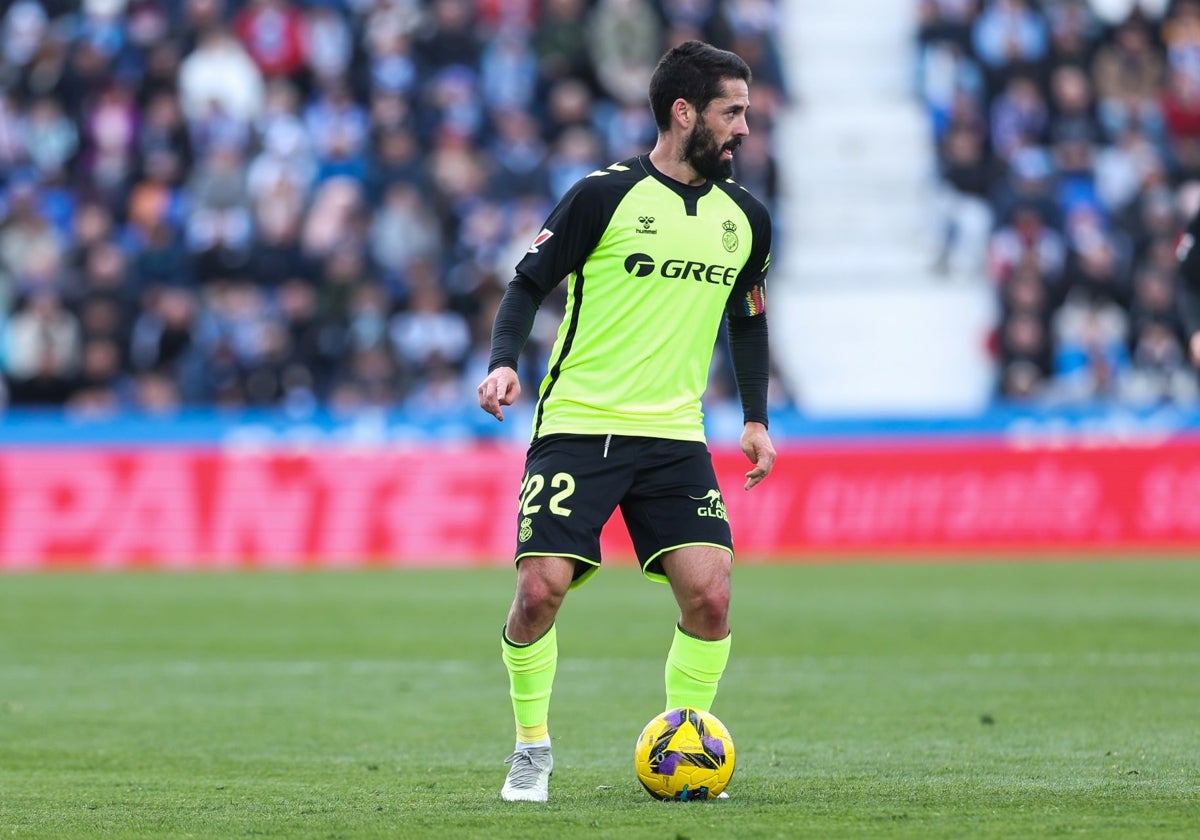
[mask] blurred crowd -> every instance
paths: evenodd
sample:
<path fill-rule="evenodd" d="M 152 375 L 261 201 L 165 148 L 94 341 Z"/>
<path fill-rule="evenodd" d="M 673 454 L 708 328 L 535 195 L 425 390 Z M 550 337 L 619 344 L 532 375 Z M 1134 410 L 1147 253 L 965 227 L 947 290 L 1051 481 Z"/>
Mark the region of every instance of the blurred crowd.
<path fill-rule="evenodd" d="M 1176 249 L 1180 233 L 1200 202 L 1200 0 L 918 0 L 918 88 L 932 124 L 937 151 L 943 241 L 938 268 L 952 274 L 988 277 L 996 290 L 1001 316 L 993 340 L 1001 399 L 1059 405 L 1113 404 L 1135 406 L 1194 403 L 1198 378 L 1189 363 L 1176 301 Z"/>
<path fill-rule="evenodd" d="M 649 75 L 664 48 L 694 37 L 737 51 L 754 69 L 752 133 L 739 155 L 735 177 L 770 205 L 777 195 L 769 127 L 785 94 L 772 0 L 18 0 L 0 5 L 0 362 L 8 406 L 61 406 L 90 415 L 126 408 L 165 412 L 181 406 L 280 407 L 290 412 L 367 407 L 453 408 L 474 403 L 474 387 L 485 372 L 492 316 L 515 265 L 553 204 L 578 177 L 652 147 L 656 130 L 645 98 Z M 521 372 L 532 390 L 558 324 L 551 300 L 535 326 Z M 734 393 L 724 354 L 718 354 L 711 400 L 729 400 Z"/>

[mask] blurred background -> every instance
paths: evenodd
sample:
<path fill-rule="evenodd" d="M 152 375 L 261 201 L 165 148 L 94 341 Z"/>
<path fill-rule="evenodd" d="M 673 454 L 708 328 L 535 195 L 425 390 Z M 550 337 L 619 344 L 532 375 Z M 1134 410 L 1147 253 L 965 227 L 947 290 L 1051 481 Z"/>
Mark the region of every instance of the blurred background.
<path fill-rule="evenodd" d="M 1198 388 L 1177 306 L 1176 242 L 1200 200 L 1200 3 L 1195 0 L 18 0 L 0 5 L 0 355 L 4 412 L 0 420 L 0 566 L 508 563 L 515 527 L 510 518 L 533 399 L 562 309 L 561 291 L 542 308 L 522 362 L 526 398 L 502 426 L 477 409 L 474 388 L 485 373 L 492 316 L 518 259 L 556 201 L 578 177 L 653 146 L 655 131 L 644 94 L 652 67 L 667 46 L 696 37 L 740 53 L 753 68 L 751 134 L 737 157 L 735 178 L 771 207 L 777 231 L 768 291 L 773 354 L 772 433 L 785 457 L 753 506 L 739 498 L 742 553 L 765 560 L 837 552 L 1193 549 L 1200 544 L 1200 518 L 1185 501 L 1200 491 Z M 726 489 L 744 469 L 736 444 L 742 421 L 726 353 L 719 343 L 705 410 Z"/>

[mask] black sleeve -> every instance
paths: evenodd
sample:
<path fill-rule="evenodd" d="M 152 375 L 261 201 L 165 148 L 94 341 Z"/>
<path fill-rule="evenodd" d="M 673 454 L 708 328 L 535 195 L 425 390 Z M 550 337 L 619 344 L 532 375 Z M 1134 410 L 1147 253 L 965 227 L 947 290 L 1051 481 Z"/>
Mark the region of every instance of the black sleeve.
<path fill-rule="evenodd" d="M 488 368 L 489 373 L 499 367 L 509 367 L 516 371 L 519 358 L 532 329 L 536 313 L 548 292 L 519 273 L 509 284 L 498 308 L 493 327 L 491 341 L 491 351 Z"/>
<path fill-rule="evenodd" d="M 1197 241 L 1200 237 L 1200 211 L 1190 221 L 1177 249 L 1180 279 L 1178 286 L 1178 308 L 1189 338 L 1200 330 L 1200 248 L 1196 247 Z"/>
<path fill-rule="evenodd" d="M 599 178 L 584 178 L 572 187 L 553 210 L 529 249 L 516 266 L 516 273 L 530 280 L 548 292 L 560 283 L 564 277 L 579 270 L 600 239 L 621 195 L 612 189 L 611 183 Z"/>
<path fill-rule="evenodd" d="M 726 307 L 726 317 L 732 366 L 742 405 L 744 422 L 768 423 L 767 406 L 770 363 L 766 312 L 765 281 L 771 259 L 772 232 L 769 215 L 760 203 L 755 202 L 748 207 L 753 236 L 752 250 L 735 284 Z"/>
<path fill-rule="evenodd" d="M 767 407 L 769 376 L 769 353 L 767 319 L 765 313 L 751 317 L 728 317 L 727 322 L 731 359 L 742 405 L 744 422 L 756 422 L 768 425 Z"/>
<path fill-rule="evenodd" d="M 519 357 L 531 332 L 537 310 L 548 295 L 568 274 L 578 271 L 598 241 L 620 196 L 600 179 L 584 178 L 573 186 L 554 209 L 518 264 L 515 278 L 511 281 L 501 302 L 493 325 L 489 371 L 505 366 L 516 370 Z"/>

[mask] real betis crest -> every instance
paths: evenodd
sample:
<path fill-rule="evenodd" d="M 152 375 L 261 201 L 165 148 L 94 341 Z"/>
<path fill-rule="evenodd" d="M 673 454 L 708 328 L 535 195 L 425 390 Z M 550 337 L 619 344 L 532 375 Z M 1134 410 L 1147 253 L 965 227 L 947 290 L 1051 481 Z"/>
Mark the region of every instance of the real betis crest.
<path fill-rule="evenodd" d="M 737 250 L 739 244 L 739 240 L 736 234 L 736 224 L 727 219 L 722 226 L 725 232 L 722 237 L 722 244 L 726 251 L 731 253 Z"/>

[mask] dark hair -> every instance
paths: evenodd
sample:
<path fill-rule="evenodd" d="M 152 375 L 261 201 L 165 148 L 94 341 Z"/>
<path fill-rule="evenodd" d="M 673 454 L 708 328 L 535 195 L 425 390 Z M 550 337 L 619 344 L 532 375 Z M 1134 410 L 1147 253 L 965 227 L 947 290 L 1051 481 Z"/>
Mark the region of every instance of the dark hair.
<path fill-rule="evenodd" d="M 649 100 L 656 124 L 660 130 L 666 130 L 670 124 L 671 105 L 681 97 L 701 111 L 722 94 L 722 83 L 727 79 L 743 79 L 748 85 L 751 80 L 751 70 L 744 60 L 735 54 L 696 40 L 689 40 L 673 48 L 664 54 L 656 66 L 649 84 Z"/>

